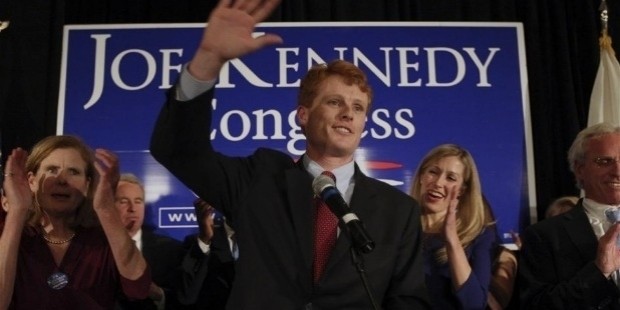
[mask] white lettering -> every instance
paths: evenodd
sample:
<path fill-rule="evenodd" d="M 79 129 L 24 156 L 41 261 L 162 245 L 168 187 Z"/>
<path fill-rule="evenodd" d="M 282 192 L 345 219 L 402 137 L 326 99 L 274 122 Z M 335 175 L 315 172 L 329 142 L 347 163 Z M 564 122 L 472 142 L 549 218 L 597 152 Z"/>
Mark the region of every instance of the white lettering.
<path fill-rule="evenodd" d="M 185 214 L 184 212 L 185 220 L 188 222 L 197 222 L 197 218 L 195 214 L 196 213 L 190 212 L 186 212 Z"/>
<path fill-rule="evenodd" d="M 255 65 L 249 66 L 243 59 L 234 59 L 226 63 L 220 72 L 217 88 L 234 88 L 242 81 L 254 87 L 263 88 L 293 88 L 299 86 L 300 80 L 308 69 L 317 64 L 326 63 L 325 59 L 347 59 L 364 68 L 369 74 L 369 79 L 375 78 L 382 84 L 388 87 L 452 87 L 465 81 L 475 81 L 475 87 L 491 87 L 493 83 L 490 79 L 493 61 L 500 48 L 494 47 L 486 47 L 487 55 L 479 54 L 477 49 L 472 47 L 457 48 L 441 46 L 389 46 L 377 47 L 375 51 L 352 47 L 341 46 L 331 48 L 331 52 L 318 53 L 315 49 L 296 47 L 276 48 L 273 53 L 277 67 L 269 68 L 273 75 L 264 74 L 265 68 Z M 94 43 L 93 78 L 92 93 L 82 108 L 88 109 L 95 105 L 101 98 L 106 87 L 114 86 L 126 91 L 135 91 L 143 89 L 153 84 L 155 79 L 159 79 L 159 89 L 169 89 L 175 81 L 171 78 L 182 70 L 183 49 L 158 49 L 160 56 L 154 55 L 143 49 L 130 49 L 113 52 L 107 45 L 113 38 L 111 34 L 95 34 L 90 36 Z M 258 140 L 267 139 L 279 139 L 285 136 L 284 131 L 274 130 L 271 137 L 265 132 L 267 115 L 274 117 L 272 122 L 282 122 L 273 111 L 256 111 L 254 117 L 257 121 L 253 138 Z M 369 133 L 380 136 L 396 134 L 387 132 L 383 118 L 390 117 L 386 111 L 374 111 L 379 122 Z M 251 124 L 245 124 L 240 132 L 233 134 L 220 128 L 211 132 L 213 136 L 221 135 L 238 140 L 249 134 Z M 238 118 L 245 121 L 253 117 L 246 114 L 225 114 L 227 118 Z M 398 135 L 411 136 L 415 130 L 407 124 Z M 406 117 L 408 112 L 404 111 L 399 114 L 391 114 L 395 118 Z M 110 86 L 104 85 L 108 76 L 112 82 Z M 135 77 L 136 73 L 144 72 L 143 76 Z M 278 123 L 273 128 L 283 129 Z"/>
<path fill-rule="evenodd" d="M 407 56 L 408 52 L 413 52 L 417 57 L 419 50 L 416 46 L 413 48 L 396 48 L 397 52 L 398 51 L 400 67 L 400 80 L 397 86 L 400 87 L 408 87 L 413 86 L 417 87 L 421 86 L 421 80 L 419 77 L 416 81 L 410 82 L 409 79 L 409 68 L 414 69 L 412 70 L 419 71 L 419 63 L 417 62 L 413 63 L 409 63 Z"/>
<path fill-rule="evenodd" d="M 308 48 L 307 53 L 307 64 L 306 68 L 312 68 L 314 65 L 319 64 L 325 64 L 326 62 L 322 57 L 311 48 Z"/>
<path fill-rule="evenodd" d="M 268 82 L 264 81 L 240 60 L 238 59 L 232 59 L 224 64 L 224 65 L 220 71 L 218 84 L 216 86 L 220 88 L 234 88 L 236 84 L 232 84 L 230 76 L 230 65 L 236 68 L 238 72 L 242 75 L 244 79 L 252 85 L 258 87 L 266 88 L 273 87 L 273 84 Z"/>
<path fill-rule="evenodd" d="M 183 49 L 173 49 L 169 50 L 165 49 L 161 49 L 160 52 L 163 56 L 162 71 L 162 76 L 161 83 L 158 89 L 167 89 L 173 86 L 171 82 L 170 77 L 172 73 L 180 73 L 182 68 L 182 64 L 172 65 L 171 62 L 171 55 L 175 54 L 179 57 L 182 57 L 183 53 Z"/>
<path fill-rule="evenodd" d="M 384 53 L 384 59 L 383 64 L 385 72 L 381 72 L 375 64 L 358 49 L 356 47 L 353 52 L 354 63 L 357 67 L 361 62 L 378 78 L 383 82 L 383 84 L 389 87 L 391 86 L 390 61 L 390 52 L 394 49 L 390 48 L 380 48 Z"/>
<path fill-rule="evenodd" d="M 156 63 L 154 57 L 146 51 L 138 49 L 129 49 L 118 54 L 113 60 L 111 67 L 111 75 L 113 80 L 118 87 L 125 90 L 139 90 L 143 88 L 150 83 L 151 83 L 155 76 L 156 72 Z M 122 78 L 120 72 L 120 66 L 123 58 L 131 53 L 135 53 L 142 56 L 146 62 L 147 68 L 147 74 L 145 79 L 140 85 L 134 86 L 130 86 L 125 83 Z"/>
<path fill-rule="evenodd" d="M 181 213 L 169 213 L 168 216 L 168 220 L 172 223 L 181 222 L 183 219 L 183 214 Z"/>
<path fill-rule="evenodd" d="M 293 155 L 297 156 L 301 156 L 305 151 L 305 144 L 299 147 L 296 147 L 296 143 L 300 141 L 305 141 L 306 139 L 304 134 L 302 133 L 301 128 L 296 121 L 297 119 L 297 114 L 295 110 L 289 113 L 288 118 L 288 123 L 291 128 L 289 132 L 289 139 L 287 143 L 287 151 Z"/>
<path fill-rule="evenodd" d="M 490 52 L 484 64 L 480 60 L 475 51 L 475 48 L 462 48 L 470 57 L 476 66 L 479 72 L 479 81 L 476 86 L 483 87 L 489 87 L 492 85 L 488 81 L 488 67 L 490 63 L 496 52 L 500 50 L 499 48 L 489 48 Z"/>
<path fill-rule="evenodd" d="M 197 218 L 194 212 L 177 212 L 175 213 L 168 213 L 168 220 L 170 223 L 191 222 L 197 222 Z"/>
<path fill-rule="evenodd" d="M 266 111 L 262 110 L 258 110 L 251 113 L 256 116 L 256 127 L 257 125 L 256 133 L 253 137 L 254 140 L 267 140 L 268 138 L 264 132 L 265 117 L 269 115 L 272 116 L 274 123 L 274 132 L 271 138 L 274 139 L 286 139 L 282 132 L 282 117 L 278 110 L 270 110 Z"/>
<path fill-rule="evenodd" d="M 425 86 L 434 87 L 446 87 L 453 86 L 457 84 L 462 81 L 465 75 L 465 63 L 463 57 L 455 50 L 451 48 L 437 47 L 439 48 L 426 48 L 423 50 L 427 51 L 428 75 L 428 82 Z M 436 57 L 437 52 L 446 52 L 452 55 L 456 63 L 456 72 L 455 76 L 452 81 L 442 83 L 438 82 L 437 77 L 437 66 L 438 68 Z"/>
<path fill-rule="evenodd" d="M 106 47 L 106 41 L 112 36 L 109 34 L 103 34 L 101 35 L 90 35 L 95 41 L 95 56 L 94 63 L 93 90 L 89 99 L 83 107 L 85 111 L 86 110 L 93 106 L 100 98 L 102 94 L 104 86 L 105 61 Z"/>
<path fill-rule="evenodd" d="M 409 109 L 399 109 L 395 114 L 396 122 L 404 127 L 408 131 L 402 132 L 396 127 L 394 131 L 395 133 L 395 137 L 399 139 L 407 139 L 412 138 L 415 133 L 415 128 L 412 121 L 413 115 L 413 111 Z M 404 115 L 408 116 L 408 119 L 405 118 Z"/>
<path fill-rule="evenodd" d="M 210 140 L 215 140 L 217 135 L 217 128 L 212 128 L 211 131 L 210 136 Z M 211 102 L 212 106 L 212 111 L 215 111 L 217 108 L 217 99 L 215 98 L 213 98 Z M 214 127 L 213 125 L 212 127 Z"/>
<path fill-rule="evenodd" d="M 239 135 L 235 136 L 232 135 L 229 130 L 229 126 L 220 126 L 220 130 L 222 134 L 227 140 L 232 141 L 239 141 L 245 139 L 248 135 L 250 131 L 251 125 L 250 120 L 247 114 L 242 111 L 238 110 L 232 110 L 224 114 L 221 120 L 221 124 L 229 124 L 229 119 L 233 116 L 238 116 L 241 121 L 241 132 Z"/>
<path fill-rule="evenodd" d="M 386 109 L 378 109 L 372 112 L 372 119 L 376 125 L 383 129 L 383 134 L 378 133 L 378 131 L 373 128 L 371 131 L 371 137 L 378 139 L 384 139 L 388 138 L 391 134 L 392 128 L 389 123 L 382 119 L 381 116 L 382 115 L 386 116 L 386 118 L 389 118 L 389 111 Z"/>
<path fill-rule="evenodd" d="M 275 86 L 280 88 L 283 87 L 295 87 L 299 86 L 300 80 L 298 77 L 294 82 L 290 83 L 288 82 L 288 78 L 287 69 L 291 69 L 298 74 L 299 70 L 299 63 L 295 63 L 291 64 L 287 63 L 287 59 L 288 59 L 287 55 L 289 52 L 297 56 L 299 55 L 299 48 L 279 48 L 275 50 L 280 54 L 279 61 L 280 64 L 279 69 L 279 83 Z"/>
<path fill-rule="evenodd" d="M 286 140 L 286 150 L 293 155 L 302 155 L 305 151 L 305 142 L 306 138 L 298 124 L 296 110 L 289 111 L 286 116 L 287 124 L 283 122 L 284 116 L 282 111 L 274 109 L 267 110 L 261 109 L 250 111 L 232 109 L 225 112 L 217 125 L 212 127 L 210 136 L 211 140 L 223 139 L 227 141 L 235 142 L 247 139 L 254 141 L 268 141 Z M 413 113 L 411 109 L 399 109 L 394 112 L 393 117 L 389 109 L 381 108 L 372 112 L 366 125 L 369 129 L 362 132 L 362 139 L 370 134 L 371 139 L 381 140 L 393 138 L 408 139 L 414 135 L 415 129 L 412 120 Z M 212 100 L 212 104 L 214 111 L 218 106 L 216 100 Z M 273 132 L 267 134 L 267 127 Z M 232 133 L 233 128 L 240 132 Z M 287 135 L 283 134 L 286 130 Z"/>

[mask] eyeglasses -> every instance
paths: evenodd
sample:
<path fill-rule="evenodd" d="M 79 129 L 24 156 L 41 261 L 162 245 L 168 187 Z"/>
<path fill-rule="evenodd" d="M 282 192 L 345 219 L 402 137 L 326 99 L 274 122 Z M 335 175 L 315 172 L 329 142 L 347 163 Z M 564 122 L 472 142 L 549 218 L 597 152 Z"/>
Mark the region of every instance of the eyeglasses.
<path fill-rule="evenodd" d="M 606 157 L 597 157 L 593 159 L 593 161 L 597 166 L 602 167 L 609 167 L 616 164 L 616 163 L 620 162 L 620 158 Z"/>

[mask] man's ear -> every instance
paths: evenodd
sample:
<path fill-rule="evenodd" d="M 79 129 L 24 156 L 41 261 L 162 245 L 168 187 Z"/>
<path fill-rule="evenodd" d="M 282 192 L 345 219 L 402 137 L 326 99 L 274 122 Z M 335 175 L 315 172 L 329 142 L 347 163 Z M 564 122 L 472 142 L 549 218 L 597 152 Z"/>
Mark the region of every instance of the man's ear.
<path fill-rule="evenodd" d="M 301 105 L 300 104 L 297 108 L 297 118 L 301 127 L 305 127 L 306 124 L 308 120 L 308 108 L 305 107 Z"/>

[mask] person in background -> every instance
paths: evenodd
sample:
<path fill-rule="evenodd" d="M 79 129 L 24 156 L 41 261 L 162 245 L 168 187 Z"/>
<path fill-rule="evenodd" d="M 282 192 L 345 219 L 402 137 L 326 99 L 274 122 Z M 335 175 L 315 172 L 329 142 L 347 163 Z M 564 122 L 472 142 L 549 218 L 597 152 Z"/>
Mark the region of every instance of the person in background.
<path fill-rule="evenodd" d="M 2 207 L 1 209 L 0 207 L 0 234 L 3 230 L 7 212 L 8 210 L 8 202 L 6 197 L 4 193 L 4 189 L 0 187 L 0 203 Z"/>
<path fill-rule="evenodd" d="M 620 203 L 620 127 L 605 123 L 600 123 L 583 129 L 574 140 L 568 152 L 568 159 L 571 170 L 575 176 L 577 186 L 585 195 L 574 208 L 560 215 L 543 220 L 526 228 L 522 235 L 523 243 L 521 250 L 519 274 L 521 305 L 523 309 L 620 309 L 618 282 L 618 269 L 620 269 L 620 252 L 618 248 L 617 241 L 620 230 L 620 224 L 608 221 L 605 212 L 618 213 L 617 207 Z"/>
<path fill-rule="evenodd" d="M 509 233 L 517 250 L 518 250 L 522 247 L 522 243 L 521 238 L 519 233 L 513 230 L 512 229 Z"/>
<path fill-rule="evenodd" d="M 148 298 L 141 300 L 134 300 L 120 299 L 117 309 L 176 309 L 180 307 L 176 297 L 176 291 L 179 280 L 180 265 L 185 252 L 180 241 L 166 236 L 155 233 L 144 225 L 145 207 L 145 192 L 143 184 L 134 174 L 124 173 L 120 177 L 115 194 L 115 205 L 120 215 L 122 223 L 125 228 L 146 260 L 150 267 L 152 279 Z"/>
<path fill-rule="evenodd" d="M 1 209 L 0 207 L 0 235 L 3 230 L 7 212 L 8 210 L 8 202 L 5 194 L 4 189 L 2 186 L 4 179 L 4 174 L 1 164 L 0 166 L 0 203 L 2 207 Z"/>
<path fill-rule="evenodd" d="M 489 288 L 489 292 L 487 301 L 488 305 L 487 309 L 495 310 L 508 309 L 518 309 L 518 297 L 514 297 L 515 293 L 518 265 L 517 253 L 510 249 L 498 244 L 493 257 L 492 272 L 492 276 Z"/>
<path fill-rule="evenodd" d="M 426 282 L 434 309 L 486 309 L 488 290 L 491 277 L 492 256 L 496 243 L 496 235 L 493 219 L 484 204 L 478 172 L 474 160 L 468 151 L 454 144 L 443 144 L 434 148 L 427 153 L 419 165 L 412 183 L 410 195 L 422 204 L 422 220 L 424 235 L 424 253 Z"/>
<path fill-rule="evenodd" d="M 489 285 L 489 290 L 487 300 L 487 309 L 493 310 L 512 309 L 518 309 L 518 298 L 513 297 L 517 294 L 514 294 L 517 275 L 518 260 L 517 255 L 518 253 L 510 249 L 505 245 L 497 242 L 493 251 L 491 281 Z M 483 200 L 490 217 L 495 221 L 495 217 L 490 204 L 484 195 Z M 494 226 L 497 241 L 501 240 L 497 228 L 497 222 Z"/>
<path fill-rule="evenodd" d="M 118 160 L 112 152 L 100 148 L 94 152 L 78 138 L 71 136 L 50 136 L 39 141 L 32 149 L 30 155 L 21 148 L 14 149 L 8 158 L 4 174 L 5 178 L 3 186 L 6 197 L 7 214 L 0 240 L 0 309 L 113 309 L 119 291 L 129 298 L 141 299 L 147 296 L 151 280 L 148 265 L 124 229 L 114 203 L 114 190 L 118 181 Z"/>
<path fill-rule="evenodd" d="M 570 210 L 576 206 L 579 199 L 577 196 L 564 196 L 559 198 L 558 198 L 551 203 L 548 207 L 545 213 L 545 219 L 564 213 Z"/>
<path fill-rule="evenodd" d="M 214 89 L 220 70 L 228 60 L 238 58 L 271 44 L 281 43 L 282 39 L 274 33 L 253 37 L 254 26 L 265 19 L 279 4 L 280 0 L 221 0 L 211 14 L 201 42 L 192 59 L 182 72 L 178 82 L 168 93 L 168 101 L 161 110 L 151 140 L 150 150 L 153 157 L 200 197 L 225 215 L 235 231 L 240 252 L 235 267 L 235 277 L 227 309 L 387 309 L 428 309 L 428 298 L 424 281 L 421 248 L 420 208 L 413 199 L 395 187 L 364 175 L 354 160 L 371 106 L 372 91 L 364 72 L 350 62 L 340 60 L 312 67 L 301 80 L 296 112 L 297 120 L 306 138 L 306 153 L 298 159 L 277 150 L 260 148 L 248 157 L 227 156 L 214 150 L 210 137 Z M 365 282 L 351 259 L 352 240 L 345 226 L 338 229 L 338 218 L 323 204 L 315 203 L 312 180 L 323 173 L 334 175 L 332 181 L 350 208 L 364 224 L 375 245 L 374 250 L 363 255 Z"/>
<path fill-rule="evenodd" d="M 228 299 L 234 278 L 234 263 L 238 255 L 234 232 L 226 223 L 224 218 L 217 216 L 216 210 L 200 197 L 193 202 L 198 221 L 199 233 L 187 236 L 184 243 L 187 253 L 182 264 L 182 285 L 178 293 L 180 302 L 190 309 L 201 309 L 224 310 Z"/>

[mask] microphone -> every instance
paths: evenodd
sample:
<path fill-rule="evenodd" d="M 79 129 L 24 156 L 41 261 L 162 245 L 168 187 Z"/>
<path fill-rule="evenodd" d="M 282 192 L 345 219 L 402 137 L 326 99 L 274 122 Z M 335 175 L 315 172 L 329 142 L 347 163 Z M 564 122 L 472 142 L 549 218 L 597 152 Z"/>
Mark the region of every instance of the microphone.
<path fill-rule="evenodd" d="M 369 253 L 374 249 L 375 244 L 366 231 L 364 226 L 360 219 L 355 214 L 351 212 L 349 207 L 336 187 L 335 182 L 331 177 L 324 175 L 320 175 L 314 179 L 312 186 L 315 194 L 323 200 L 333 214 L 343 222 L 349 233 L 353 242 L 354 247 L 363 253 Z"/>

